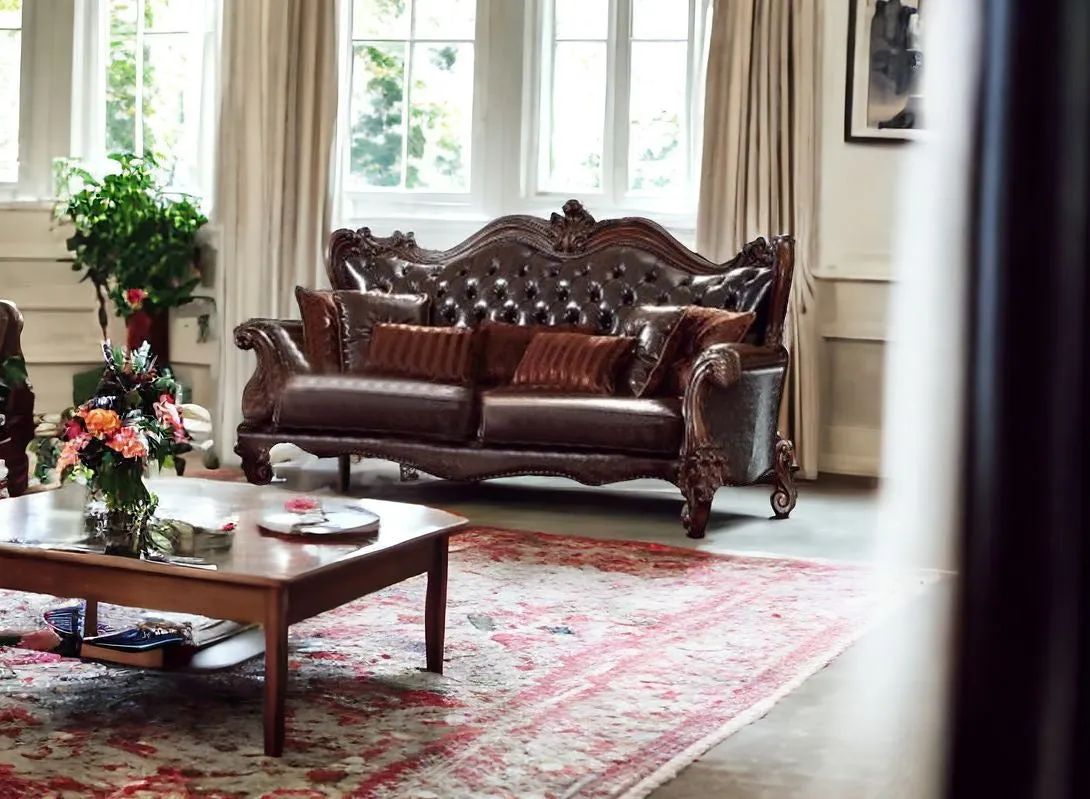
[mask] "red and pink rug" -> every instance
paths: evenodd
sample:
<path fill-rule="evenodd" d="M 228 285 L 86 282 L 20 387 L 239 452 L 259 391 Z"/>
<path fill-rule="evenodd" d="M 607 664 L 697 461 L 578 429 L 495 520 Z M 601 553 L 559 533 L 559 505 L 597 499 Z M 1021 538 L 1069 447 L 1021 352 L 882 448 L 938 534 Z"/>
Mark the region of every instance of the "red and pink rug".
<path fill-rule="evenodd" d="M 114 669 L 11 648 L 0 650 L 0 798 L 29 797 L 346 797 L 459 799 L 463 797 L 642 797 L 739 727 L 752 721 L 856 639 L 881 604 L 902 603 L 934 580 L 929 574 L 885 579 L 879 596 L 866 568 L 775 559 L 709 555 L 672 547 L 480 529 L 452 540 L 445 677 L 423 672 L 423 578 L 414 579 L 292 628 L 293 646 L 286 753 L 280 760 L 262 756 L 261 661 L 215 676 L 192 676 Z M 48 598 L 0 591 L 0 629 L 36 619 Z"/>

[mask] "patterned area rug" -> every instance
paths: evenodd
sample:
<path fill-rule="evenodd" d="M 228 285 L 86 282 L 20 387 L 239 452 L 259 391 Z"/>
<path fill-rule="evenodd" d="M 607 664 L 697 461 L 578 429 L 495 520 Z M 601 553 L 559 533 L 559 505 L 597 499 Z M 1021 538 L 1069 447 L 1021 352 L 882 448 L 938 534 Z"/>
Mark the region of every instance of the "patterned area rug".
<path fill-rule="evenodd" d="M 452 539 L 445 677 L 424 672 L 424 578 L 416 578 L 294 627 L 285 757 L 271 760 L 262 755 L 260 660 L 216 676 L 182 675 L 109 668 L 11 648 L 0 649 L 0 797 L 351 797 L 460 799 L 464 797 L 641 797 L 739 727 L 766 713 L 773 703 L 845 649 L 884 603 L 900 604 L 935 579 L 928 574 L 885 579 L 879 596 L 865 568 L 776 559 L 708 555 L 673 547 L 477 529 Z M 0 627 L 15 627 L 39 616 L 47 597 L 0 591 Z"/>

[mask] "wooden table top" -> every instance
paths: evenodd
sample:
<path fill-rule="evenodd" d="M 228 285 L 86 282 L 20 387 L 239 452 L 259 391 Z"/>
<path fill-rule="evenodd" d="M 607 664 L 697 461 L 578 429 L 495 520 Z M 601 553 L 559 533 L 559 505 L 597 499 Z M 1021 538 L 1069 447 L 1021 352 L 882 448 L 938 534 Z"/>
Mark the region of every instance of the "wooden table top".
<path fill-rule="evenodd" d="M 216 565 L 214 570 L 89 553 L 49 549 L 49 545 L 75 544 L 85 539 L 83 531 L 83 489 L 73 486 L 0 501 L 0 557 L 106 566 L 124 572 L 164 573 L 201 582 L 271 585 L 284 584 L 325 571 L 336 571 L 339 567 L 456 530 L 466 524 L 465 518 L 425 506 L 378 500 L 358 500 L 361 506 L 379 516 L 382 522 L 376 538 L 356 542 L 300 543 L 262 534 L 255 524 L 262 509 L 281 509 L 287 499 L 299 495 L 279 488 L 188 478 L 164 478 L 148 485 L 160 498 L 158 517 L 179 519 L 205 528 L 218 529 L 227 519 L 238 520 L 231 549 L 207 555 L 206 560 Z"/>

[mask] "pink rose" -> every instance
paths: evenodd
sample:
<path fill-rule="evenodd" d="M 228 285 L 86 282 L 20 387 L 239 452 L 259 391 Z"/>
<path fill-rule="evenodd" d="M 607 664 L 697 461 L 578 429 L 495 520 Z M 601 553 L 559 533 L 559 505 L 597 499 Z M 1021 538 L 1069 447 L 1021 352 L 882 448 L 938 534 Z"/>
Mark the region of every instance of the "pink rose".
<path fill-rule="evenodd" d="M 286 511 L 299 514 L 305 514 L 320 510 L 321 506 L 320 502 L 316 499 L 309 497 L 296 497 L 287 501 L 284 506 Z"/>

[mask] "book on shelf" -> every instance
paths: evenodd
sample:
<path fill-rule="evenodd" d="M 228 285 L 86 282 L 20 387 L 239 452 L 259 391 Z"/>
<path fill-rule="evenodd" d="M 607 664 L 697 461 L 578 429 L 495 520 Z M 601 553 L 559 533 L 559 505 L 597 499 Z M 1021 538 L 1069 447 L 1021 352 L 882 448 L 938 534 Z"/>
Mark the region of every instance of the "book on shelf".
<path fill-rule="evenodd" d="M 197 652 L 255 627 L 251 624 L 178 613 L 145 612 L 133 624 L 118 630 L 81 636 L 78 654 L 79 658 L 147 668 L 177 668 L 185 666 Z M 78 635 L 83 627 L 82 605 L 71 604 L 45 611 L 46 622 L 61 634 Z"/>

